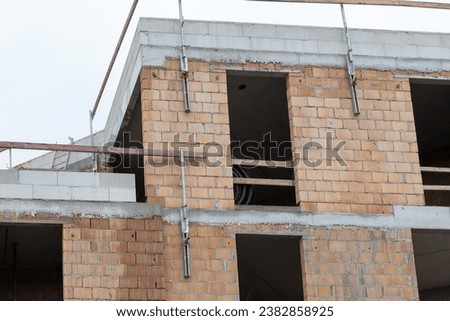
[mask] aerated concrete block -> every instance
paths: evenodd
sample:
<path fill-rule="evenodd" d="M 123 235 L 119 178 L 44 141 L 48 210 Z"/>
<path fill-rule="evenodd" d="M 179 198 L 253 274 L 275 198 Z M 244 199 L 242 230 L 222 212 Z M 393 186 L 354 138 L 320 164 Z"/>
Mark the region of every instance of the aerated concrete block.
<path fill-rule="evenodd" d="M 25 199 L 32 199 L 33 195 L 33 186 L 31 185 L 8 184 L 7 184 L 0 184 L 0 198 L 4 198 Z"/>
<path fill-rule="evenodd" d="M 109 188 L 109 201 L 116 202 L 136 202 L 136 194 L 135 189 L 115 188 L 111 187 L 113 188 Z"/>
<path fill-rule="evenodd" d="M 0 170 L 0 184 L 19 184 L 19 171 L 13 170 Z"/>
<path fill-rule="evenodd" d="M 85 201 L 109 201 L 109 192 L 108 188 L 82 187 L 74 187 L 72 190 L 72 200 Z"/>
<path fill-rule="evenodd" d="M 95 186 L 96 180 L 96 173 L 71 172 L 58 172 L 58 176 L 57 185 L 62 186 Z"/>
<path fill-rule="evenodd" d="M 57 172 L 51 171 L 35 171 L 23 170 L 19 172 L 19 180 L 20 184 L 43 185 L 57 185 Z"/>
<path fill-rule="evenodd" d="M 71 192 L 71 188 L 64 186 L 48 186 L 44 185 L 36 186 L 37 185 L 33 186 L 33 199 L 54 200 L 71 200 L 72 197 Z"/>

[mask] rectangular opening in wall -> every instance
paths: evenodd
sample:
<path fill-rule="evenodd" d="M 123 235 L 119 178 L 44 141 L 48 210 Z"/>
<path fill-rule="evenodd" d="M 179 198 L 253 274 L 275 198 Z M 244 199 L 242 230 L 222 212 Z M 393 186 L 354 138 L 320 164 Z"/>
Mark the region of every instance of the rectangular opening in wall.
<path fill-rule="evenodd" d="M 130 102 L 115 143 L 114 147 L 130 148 L 143 149 L 143 125 L 140 88 L 140 81 L 138 81 L 134 89 Z M 144 157 L 141 155 L 111 155 L 108 160 L 106 166 L 110 168 L 116 173 L 134 174 L 135 178 L 136 198 L 137 202 L 146 202 L 144 175 Z"/>
<path fill-rule="evenodd" d="M 450 231 L 446 230 L 412 230 L 412 236 L 417 276 L 420 300 L 427 301 L 450 301 L 450 295 Z"/>
<path fill-rule="evenodd" d="M 240 301 L 276 301 L 291 300 L 298 301 L 303 300 L 303 294 L 301 264 L 300 259 L 300 237 L 295 236 L 262 235 L 236 234 L 236 241 L 238 266 Z"/>
<path fill-rule="evenodd" d="M 11 300 L 24 301 L 39 301 L 43 300 L 48 301 L 63 300 L 62 285 L 62 225 L 20 224 L 0 224 L 0 300 L 7 301 Z"/>
<path fill-rule="evenodd" d="M 293 181 L 292 156 L 286 87 L 286 75 L 281 73 L 245 73 L 228 71 L 227 76 L 227 83 L 233 168 L 235 204 L 240 205 L 263 205 L 296 206 L 295 189 Z"/>
<path fill-rule="evenodd" d="M 418 144 L 420 163 L 422 170 L 422 178 L 424 186 L 426 204 L 432 206 L 450 206 L 450 128 L 449 124 L 450 118 L 450 81 L 416 80 L 411 80 L 411 93 Z"/>

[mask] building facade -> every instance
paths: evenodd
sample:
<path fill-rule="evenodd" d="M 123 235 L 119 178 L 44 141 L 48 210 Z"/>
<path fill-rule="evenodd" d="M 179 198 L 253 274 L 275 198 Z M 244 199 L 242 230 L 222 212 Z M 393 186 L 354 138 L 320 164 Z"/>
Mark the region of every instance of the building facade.
<path fill-rule="evenodd" d="M 342 29 L 195 21 L 184 22 L 187 66 L 180 65 L 180 26 L 178 20 L 141 18 L 105 130 L 98 137 L 100 144 L 160 151 L 172 151 L 174 155 L 134 156 L 102 155 L 101 173 L 81 173 L 89 167 L 81 154 L 66 154 L 64 168 L 55 168 L 53 161 L 34 160 L 22 165 L 21 170 L 0 172 L 0 229 L 4 251 L 2 299 L 35 298 L 74 300 L 437 300 L 450 299 L 450 199 L 449 195 L 450 109 L 450 35 L 443 34 L 369 30 L 349 30 L 357 81 L 350 83 L 346 59 L 349 49 Z M 359 114 L 353 107 L 352 84 L 359 104 Z M 179 150 L 186 151 L 185 166 L 181 167 Z M 55 153 L 44 156 L 51 160 L 62 156 Z M 42 259 L 52 249 L 46 264 Z"/>

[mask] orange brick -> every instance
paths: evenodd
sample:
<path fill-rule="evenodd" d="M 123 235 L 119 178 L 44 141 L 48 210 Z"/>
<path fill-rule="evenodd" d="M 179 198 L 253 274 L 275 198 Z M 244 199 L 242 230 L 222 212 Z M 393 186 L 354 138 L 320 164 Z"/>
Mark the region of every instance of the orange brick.
<path fill-rule="evenodd" d="M 110 292 L 112 292 L 112 299 L 115 300 L 122 300 L 126 301 L 130 299 L 130 290 L 127 288 L 124 288 L 120 289 L 113 289 L 115 290 Z"/>
<path fill-rule="evenodd" d="M 118 230 L 117 233 L 117 237 L 118 241 L 121 241 L 132 242 L 136 241 L 137 232 L 136 231 L 126 230 Z"/>
<path fill-rule="evenodd" d="M 98 240 L 99 238 L 99 231 L 94 229 L 83 229 L 81 232 L 82 239 L 85 240 Z"/>
<path fill-rule="evenodd" d="M 82 300 L 91 299 L 93 298 L 92 293 L 92 289 L 90 288 L 80 288 L 76 287 L 73 289 L 73 293 L 74 299 Z"/>
<path fill-rule="evenodd" d="M 128 219 L 126 220 L 127 224 L 127 229 L 130 230 L 134 230 L 136 231 L 145 229 L 145 221 L 141 219 Z"/>
<path fill-rule="evenodd" d="M 64 228 L 63 231 L 63 239 L 66 240 L 80 240 L 81 238 L 81 231 L 80 229 L 72 228 Z"/>
<path fill-rule="evenodd" d="M 91 228 L 96 229 L 109 229 L 109 220 L 105 219 L 91 219 Z"/>
<path fill-rule="evenodd" d="M 118 288 L 119 286 L 119 277 L 107 276 L 103 276 L 105 277 L 101 277 L 100 282 L 100 286 L 104 288 Z"/>
<path fill-rule="evenodd" d="M 110 243 L 111 251 L 114 252 L 126 252 L 128 251 L 128 247 L 127 242 L 119 241 L 114 241 Z"/>
<path fill-rule="evenodd" d="M 138 277 L 123 277 L 119 279 L 119 286 L 122 288 L 129 288 L 127 289 L 133 288 L 137 288 L 137 283 L 138 285 L 137 278 Z"/>

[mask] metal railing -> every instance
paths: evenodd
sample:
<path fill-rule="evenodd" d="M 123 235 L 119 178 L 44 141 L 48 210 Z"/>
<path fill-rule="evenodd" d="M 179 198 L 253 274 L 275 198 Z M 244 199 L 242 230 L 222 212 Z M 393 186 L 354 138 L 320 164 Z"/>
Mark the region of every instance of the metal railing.
<path fill-rule="evenodd" d="M 421 172 L 424 173 L 430 173 L 441 174 L 445 173 L 446 174 L 450 174 L 450 168 L 440 167 L 421 167 Z M 449 181 L 448 185 L 423 185 L 425 191 L 450 191 L 450 181 Z"/>

